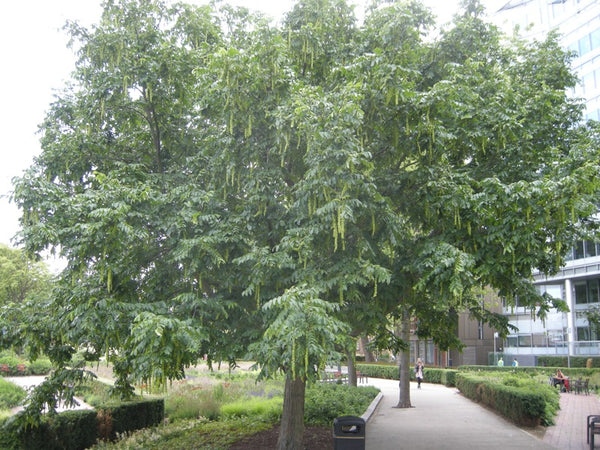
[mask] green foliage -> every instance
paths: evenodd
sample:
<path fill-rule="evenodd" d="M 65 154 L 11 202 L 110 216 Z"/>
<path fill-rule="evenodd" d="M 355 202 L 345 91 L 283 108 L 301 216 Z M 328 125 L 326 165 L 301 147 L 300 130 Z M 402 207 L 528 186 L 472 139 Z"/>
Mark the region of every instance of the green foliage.
<path fill-rule="evenodd" d="M 272 398 L 259 398 L 243 399 L 233 403 L 224 404 L 221 408 L 221 413 L 224 418 L 247 416 L 253 416 L 274 423 L 278 422 L 281 418 L 283 399 L 282 397 L 274 397 Z"/>
<path fill-rule="evenodd" d="M 487 377 L 470 372 L 456 374 L 456 385 L 465 396 L 492 408 L 509 419 L 520 425 L 531 426 L 541 425 L 548 426 L 554 424 L 554 418 L 559 408 L 558 391 L 554 389 L 546 382 L 540 382 L 528 376 L 519 376 L 512 374 L 503 375 L 499 373 Z"/>
<path fill-rule="evenodd" d="M 335 418 L 340 416 L 347 415 L 361 416 L 367 409 L 370 404 L 375 398 L 379 392 L 378 388 L 370 387 L 354 387 L 346 385 L 317 383 L 307 389 L 306 395 L 305 416 L 305 422 L 314 425 L 331 426 Z"/>
<path fill-rule="evenodd" d="M 455 379 L 458 372 L 457 370 L 432 368 L 428 367 L 425 372 L 425 377 L 424 381 L 426 382 L 446 385 L 447 386 L 455 386 Z M 414 377 L 414 369 L 411 373 L 411 377 Z"/>
<path fill-rule="evenodd" d="M 29 372 L 33 375 L 47 375 L 52 369 L 52 365 L 51 361 L 47 358 L 42 357 L 34 360 L 28 363 L 27 365 Z"/>
<path fill-rule="evenodd" d="M 268 302 L 262 308 L 269 314 L 273 314 L 274 318 L 265 332 L 263 340 L 251 346 L 249 352 L 261 362 L 261 376 L 269 376 L 282 368 L 294 379 L 316 379 L 327 362 L 340 357 L 334 350 L 336 342 L 340 344 L 349 327 L 335 317 L 335 312 L 339 309 L 339 305 L 318 298 L 318 290 L 303 285 L 286 291 L 283 295 Z"/>
<path fill-rule="evenodd" d="M 118 402 L 119 398 L 112 390 L 110 385 L 107 384 L 96 379 L 89 379 L 84 382 L 77 385 L 76 390 L 76 395 L 84 400 L 83 401 L 93 407 L 97 407 L 111 403 Z M 142 396 L 135 396 L 134 400 L 141 400 Z"/>
<path fill-rule="evenodd" d="M 366 376 L 370 377 L 388 379 L 399 379 L 399 370 L 397 365 L 385 364 L 357 364 L 356 369 Z M 458 371 L 450 369 L 442 369 L 427 367 L 424 374 L 424 381 L 430 383 L 443 384 L 447 386 L 455 386 L 455 378 Z M 411 380 L 415 381 L 414 374 L 414 370 L 411 369 L 409 372 Z"/>
<path fill-rule="evenodd" d="M 90 448 L 98 439 L 113 440 L 119 435 L 160 424 L 164 417 L 164 405 L 162 399 L 120 404 L 94 410 L 86 410 L 66 411 L 59 414 L 44 415 L 37 426 L 23 426 L 23 417 L 22 413 L 5 420 L 0 429 L 0 446 L 7 449 L 35 449 L 42 448 L 52 450 Z"/>
<path fill-rule="evenodd" d="M 221 410 L 220 403 L 216 398 L 208 396 L 194 396 L 183 394 L 169 395 L 165 400 L 165 415 L 172 421 L 184 419 L 196 419 L 200 417 L 204 417 L 210 420 L 215 420 L 220 416 Z"/>
<path fill-rule="evenodd" d="M 586 368 L 589 360 L 591 360 L 591 368 L 600 368 L 600 357 L 594 357 L 572 356 L 569 358 L 566 356 L 553 356 L 545 355 L 538 357 L 537 362 L 538 366 L 559 367 Z"/>
<path fill-rule="evenodd" d="M 0 357 L 0 374 L 4 376 L 21 375 L 25 375 L 26 370 L 24 369 L 25 365 L 25 361 L 21 358 L 20 358 L 15 354 L 5 354 Z"/>
<path fill-rule="evenodd" d="M 30 254 L 54 249 L 69 261 L 48 298 L 9 313 L 5 323 L 22 323 L 18 330 L 13 326 L 4 338 L 49 356 L 59 374 L 41 389 L 37 407 L 47 405 L 52 390 L 69 394 L 69 363 L 77 348 L 85 348 L 87 362 L 106 357 L 116 372 L 115 391 L 128 398 L 136 382 L 164 388 L 169 380 L 183 379 L 185 369 L 205 354 L 209 361 L 233 361 L 251 351 L 265 377 L 282 373 L 294 380 L 311 380 L 324 363 L 339 360 L 338 351 L 353 347 L 351 337 L 366 331 L 384 335 L 390 322 L 402 315 L 419 320 L 418 336 L 432 338 L 444 347 L 457 346 L 453 316 L 464 310 L 507 333 L 509 322 L 483 309 L 475 290 L 487 285 L 510 302 L 517 297 L 543 318 L 551 307 L 565 306 L 539 294 L 529 281 L 534 268 L 548 274 L 563 264 L 567 245 L 593 231 L 599 189 L 600 135 L 597 124 L 580 125 L 582 105 L 567 93 L 577 82 L 554 35 L 540 43 L 507 38 L 483 20 L 476 3 L 435 38 L 423 39 L 433 22 L 429 11 L 417 2 L 384 2 L 368 10 L 361 28 L 346 1 L 300 1 L 280 25 L 272 26 L 258 15 L 224 6 L 167 5 L 161 1 L 116 0 L 105 3 L 102 17 L 90 30 L 71 22 L 66 28 L 79 58 L 70 81 L 54 100 L 41 127 L 42 152 L 28 171 L 15 181 L 14 200 L 22 212 L 21 242 Z"/>
<path fill-rule="evenodd" d="M 164 399 L 149 399 L 110 405 L 105 405 L 97 409 L 98 413 L 98 420 L 102 429 L 101 437 L 105 439 L 114 440 L 118 435 L 158 425 L 162 423 L 164 419 Z"/>
<path fill-rule="evenodd" d="M 254 417 L 245 416 L 222 421 L 213 422 L 199 421 L 182 421 L 152 429 L 148 429 L 133 433 L 118 442 L 109 444 L 99 442 L 94 448 L 99 450 L 104 449 L 130 449 L 134 448 L 155 449 L 159 450 L 167 448 L 175 450 L 186 450 L 195 448 L 218 449 L 229 448 L 235 442 L 252 433 L 272 428 L 273 424 Z"/>
<path fill-rule="evenodd" d="M 18 305 L 23 303 L 29 298 L 35 297 L 37 295 L 49 293 L 51 286 L 50 282 L 51 278 L 47 268 L 44 263 L 33 259 L 29 259 L 24 251 L 20 249 L 12 249 L 3 244 L 0 244 L 0 305 L 6 308 L 12 305 Z"/>
<path fill-rule="evenodd" d="M 27 393 L 24 389 L 12 383 L 0 378 L 0 409 L 9 409 L 16 406 L 20 405 L 25 398 Z"/>
<path fill-rule="evenodd" d="M 370 377 L 388 379 L 398 379 L 399 375 L 399 370 L 397 365 L 393 364 L 356 364 L 356 370 L 361 372 L 364 375 Z"/>
<path fill-rule="evenodd" d="M 67 411 L 57 415 L 45 416 L 37 427 L 22 428 L 14 417 L 4 422 L 0 431 L 0 446 L 4 449 L 37 449 L 42 448 L 50 450 L 78 449 L 89 448 L 95 443 L 98 436 L 97 431 L 96 412 L 88 410 L 79 410 L 77 411 Z"/>

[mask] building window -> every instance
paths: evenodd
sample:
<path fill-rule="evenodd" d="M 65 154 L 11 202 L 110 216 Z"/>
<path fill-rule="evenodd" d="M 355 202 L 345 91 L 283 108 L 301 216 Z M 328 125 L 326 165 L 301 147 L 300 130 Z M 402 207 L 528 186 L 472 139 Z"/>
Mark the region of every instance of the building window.
<path fill-rule="evenodd" d="M 519 335 L 518 338 L 518 346 L 521 347 L 531 347 L 532 345 L 532 336 L 528 334 L 524 335 Z"/>
<path fill-rule="evenodd" d="M 585 54 L 591 51 L 592 50 L 590 42 L 590 36 L 588 35 L 579 40 L 579 52 L 580 56 Z"/>
<path fill-rule="evenodd" d="M 598 243 L 590 241 L 577 241 L 573 247 L 572 253 L 568 252 L 566 256 L 566 260 L 581 259 L 600 255 L 600 246 Z"/>
<path fill-rule="evenodd" d="M 479 340 L 483 340 L 484 338 L 484 323 L 481 319 L 478 323 L 478 338 Z"/>
<path fill-rule="evenodd" d="M 575 290 L 575 303 L 578 304 L 583 304 L 587 303 L 587 286 L 586 282 L 576 282 L 574 286 Z"/>
<path fill-rule="evenodd" d="M 589 303 L 597 303 L 598 301 L 598 279 L 593 279 L 595 280 L 588 280 L 587 283 L 588 292 L 587 301 Z"/>
<path fill-rule="evenodd" d="M 575 259 L 581 259 L 585 257 L 585 254 L 584 245 L 583 241 L 577 241 L 574 248 Z"/>
<path fill-rule="evenodd" d="M 575 282 L 574 286 L 575 292 L 575 303 L 578 304 L 596 303 L 599 302 L 600 296 L 599 279 L 588 280 Z"/>
<path fill-rule="evenodd" d="M 589 241 L 585 241 L 585 251 L 586 257 L 593 257 L 597 255 L 597 244 L 593 242 Z"/>
<path fill-rule="evenodd" d="M 598 336 L 596 332 L 591 328 L 587 326 L 583 327 L 577 327 L 577 340 L 580 341 L 594 341 L 598 340 Z"/>
<path fill-rule="evenodd" d="M 592 50 L 600 47 L 600 29 L 597 29 L 590 34 L 591 46 Z"/>
<path fill-rule="evenodd" d="M 573 248 L 572 246 L 566 253 L 565 256 L 565 261 L 571 261 L 574 259 Z"/>

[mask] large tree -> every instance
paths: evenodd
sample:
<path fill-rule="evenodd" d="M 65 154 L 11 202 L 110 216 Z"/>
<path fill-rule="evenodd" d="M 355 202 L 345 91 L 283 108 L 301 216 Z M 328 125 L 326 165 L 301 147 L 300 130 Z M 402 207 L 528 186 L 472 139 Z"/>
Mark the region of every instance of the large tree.
<path fill-rule="evenodd" d="M 552 301 L 537 294 L 530 281 L 533 268 L 548 272 L 559 266 L 568 243 L 589 230 L 598 188 L 596 130 L 578 125 L 582 108 L 565 93 L 576 82 L 554 37 L 531 44 L 505 41 L 497 30 L 482 21 L 478 2 L 469 2 L 453 27 L 435 39 L 425 37 L 433 22 L 430 12 L 417 2 L 374 2 L 360 26 L 344 0 L 304 0 L 296 4 L 279 27 L 244 9 L 200 7 L 180 4 L 168 8 L 159 1 L 106 0 L 101 21 L 89 30 L 72 23 L 67 27 L 79 56 L 71 84 L 56 98 L 42 127 L 42 153 L 15 186 L 15 198 L 22 211 L 22 241 L 31 252 L 57 247 L 68 261 L 53 297 L 51 325 L 36 343 L 56 362 L 55 384 L 83 374 L 69 366 L 72 352 L 83 347 L 90 362 L 106 355 L 118 378 L 116 388 L 126 395 L 135 381 L 160 382 L 183 376 L 184 369 L 206 353 L 211 361 L 230 361 L 245 355 L 255 358 L 264 376 L 285 373 L 286 387 L 279 449 L 299 449 L 303 426 L 304 388 L 325 363 L 340 357 L 336 350 L 348 348 L 347 334 L 372 332 L 388 345 L 406 349 L 408 320 L 418 319 L 420 336 L 430 337 L 443 346 L 460 345 L 451 334 L 453 313 L 463 310 L 504 330 L 507 321 L 482 309 L 472 290 L 488 285 L 504 296 L 537 305 L 542 316 Z M 410 406 L 407 352 L 402 353 L 400 406 Z M 389 319 L 403 322 L 401 338 L 386 339 Z"/>

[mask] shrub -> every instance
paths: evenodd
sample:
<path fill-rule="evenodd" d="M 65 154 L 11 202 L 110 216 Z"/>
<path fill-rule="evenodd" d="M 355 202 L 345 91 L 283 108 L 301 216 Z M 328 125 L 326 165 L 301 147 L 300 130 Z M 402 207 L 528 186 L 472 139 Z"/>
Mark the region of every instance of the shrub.
<path fill-rule="evenodd" d="M 7 354 L 3 354 L 0 358 L 0 375 L 5 376 L 10 376 L 19 374 L 18 367 L 22 366 L 24 362 L 15 355 Z"/>
<path fill-rule="evenodd" d="M 26 397 L 27 393 L 24 389 L 12 383 L 0 378 L 0 409 L 9 409 L 19 405 L 23 400 Z"/>
<path fill-rule="evenodd" d="M 388 379 L 399 379 L 399 371 L 398 366 L 387 364 L 356 364 L 356 370 L 369 377 Z M 424 372 L 425 378 L 425 382 L 441 384 L 448 386 L 455 386 L 455 376 L 458 371 L 451 369 L 443 369 L 426 367 Z M 414 371 L 412 368 L 409 372 L 411 380 L 414 380 Z"/>
<path fill-rule="evenodd" d="M 108 405 L 98 409 L 98 419 L 101 425 L 104 429 L 99 436 L 114 440 L 119 435 L 125 433 L 157 425 L 163 422 L 164 418 L 164 399 L 153 399 Z"/>
<path fill-rule="evenodd" d="M 224 449 L 228 448 L 249 434 L 272 428 L 273 423 L 261 421 L 253 417 L 241 417 L 216 422 L 212 421 L 183 421 L 163 426 L 157 429 L 147 429 L 136 432 L 113 444 L 98 443 L 94 448 L 98 450 L 102 449 L 111 450 L 120 449 L 124 450 L 139 449 Z"/>
<path fill-rule="evenodd" d="M 220 405 L 211 395 L 193 396 L 189 393 L 185 394 L 169 395 L 165 400 L 165 414 L 170 420 L 193 419 L 203 417 L 213 420 L 218 419 L 220 412 Z"/>
<path fill-rule="evenodd" d="M 466 397 L 484 404 L 494 409 L 504 416 L 521 425 L 532 426 L 540 424 L 547 426 L 554 423 L 554 416 L 559 407 L 557 391 L 547 384 L 538 382 L 530 377 L 518 377 L 511 374 L 504 376 L 500 374 L 493 376 L 483 376 L 479 374 L 464 372 L 456 375 L 456 384 L 459 389 Z"/>
<path fill-rule="evenodd" d="M 111 395 L 111 386 L 95 379 L 89 379 L 76 387 L 76 395 L 84 400 L 83 401 L 91 406 L 96 407 L 110 403 L 114 404 L 118 400 L 118 396 Z M 134 399 L 140 400 L 142 396 L 136 396 Z"/>
<path fill-rule="evenodd" d="M 398 379 L 399 373 L 398 366 L 393 364 L 356 364 L 356 370 L 369 377 L 387 379 Z"/>
<path fill-rule="evenodd" d="M 305 417 L 306 422 L 313 425 L 330 426 L 335 418 L 341 416 L 346 415 L 361 416 L 379 392 L 378 388 L 370 387 L 354 387 L 346 385 L 330 384 L 317 383 L 306 390 Z"/>
<path fill-rule="evenodd" d="M 16 416 L 5 421 L 0 430 L 0 449 L 35 449 L 56 450 L 90 448 L 97 440 L 96 415 L 95 411 L 87 410 L 78 410 L 76 411 L 68 411 L 52 416 L 44 416 L 39 426 L 33 427 L 21 428 Z"/>
<path fill-rule="evenodd" d="M 28 366 L 29 372 L 34 375 L 47 375 L 52 369 L 52 364 L 48 358 L 40 358 L 30 362 Z"/>
<path fill-rule="evenodd" d="M 274 397 L 269 399 L 255 397 L 250 399 L 241 400 L 223 405 L 221 408 L 221 415 L 226 418 L 248 416 L 262 419 L 271 422 L 276 422 L 280 420 L 282 414 L 283 400 L 281 397 Z"/>
<path fill-rule="evenodd" d="M 566 367 L 570 366 L 572 368 L 600 368 L 600 357 L 574 356 L 569 357 L 565 356 L 555 356 L 546 355 L 537 357 L 537 366 L 558 367 Z"/>

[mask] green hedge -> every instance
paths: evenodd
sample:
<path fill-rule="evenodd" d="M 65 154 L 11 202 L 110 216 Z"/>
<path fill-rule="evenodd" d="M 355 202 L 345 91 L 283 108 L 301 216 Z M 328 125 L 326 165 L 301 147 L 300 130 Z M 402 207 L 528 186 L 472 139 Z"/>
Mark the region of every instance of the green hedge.
<path fill-rule="evenodd" d="M 44 416 L 40 425 L 36 427 L 21 428 L 17 416 L 9 417 L 2 425 L 0 429 L 0 448 L 8 450 L 16 449 L 29 450 L 43 449 L 48 450 L 81 450 L 91 447 L 98 439 L 115 440 L 118 434 L 150 427 L 162 423 L 164 416 L 164 399 L 153 399 L 108 406 L 98 410 L 85 410 L 67 411 L 51 416 Z"/>
<path fill-rule="evenodd" d="M 456 386 L 466 397 L 490 407 L 509 419 L 520 425 L 529 426 L 536 426 L 541 424 L 547 426 L 554 423 L 554 416 L 559 407 L 558 391 L 547 384 L 536 382 L 530 379 L 513 377 L 495 380 L 483 377 L 474 373 L 463 372 L 456 375 Z"/>
<path fill-rule="evenodd" d="M 76 411 L 68 411 L 52 416 L 45 416 L 39 426 L 21 429 L 15 416 L 8 419 L 3 425 L 0 431 L 0 448 L 10 450 L 14 449 L 25 450 L 36 450 L 40 449 L 51 450 L 82 450 L 90 447 L 97 442 L 97 431 L 96 412 L 92 410 L 78 410 Z"/>
<path fill-rule="evenodd" d="M 397 365 L 387 364 L 368 364 L 356 363 L 356 371 L 368 377 L 387 379 L 399 379 L 399 371 Z"/>
<path fill-rule="evenodd" d="M 317 383 L 306 390 L 305 413 L 305 421 L 307 424 L 323 426 L 331 426 L 335 418 L 343 415 L 361 416 L 367 409 L 371 403 L 378 395 L 380 389 L 370 386 L 364 386 L 354 387 L 342 384 L 327 384 Z"/>
<path fill-rule="evenodd" d="M 591 368 L 600 368 L 600 357 L 595 357 L 573 356 L 569 358 L 566 356 L 539 356 L 537 359 L 537 366 L 564 367 L 568 367 L 570 362 L 570 368 L 586 368 L 588 360 L 591 360 Z"/>
<path fill-rule="evenodd" d="M 463 365 L 458 367 L 458 370 L 462 372 L 469 372 L 504 373 L 510 373 L 521 374 L 525 373 L 531 376 L 536 375 L 541 375 L 550 376 L 556 373 L 556 369 L 560 369 L 563 373 L 571 378 L 596 378 L 600 380 L 600 368 L 592 368 L 588 369 L 583 367 L 575 366 L 569 368 L 565 366 L 531 366 L 507 367 L 487 366 Z"/>
<path fill-rule="evenodd" d="M 383 364 L 356 364 L 356 370 L 369 377 L 388 379 L 399 379 L 399 370 L 397 365 Z M 426 366 L 424 372 L 424 381 L 426 382 L 438 384 L 443 384 L 447 386 L 455 386 L 455 377 L 459 370 L 449 369 L 430 368 Z M 409 371 L 411 380 L 415 381 L 414 369 L 412 366 Z"/>
<path fill-rule="evenodd" d="M 117 435 L 127 432 L 151 427 L 162 423 L 164 419 L 164 399 L 160 399 L 144 400 L 119 404 L 109 405 L 98 409 L 99 433 L 100 438 L 108 440 L 112 440 L 116 439 Z"/>

